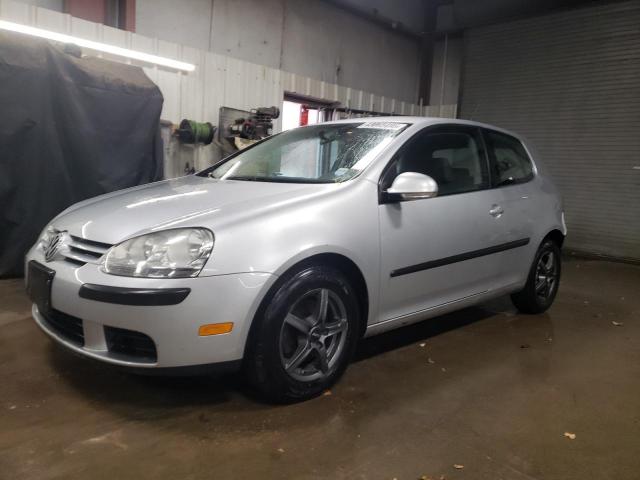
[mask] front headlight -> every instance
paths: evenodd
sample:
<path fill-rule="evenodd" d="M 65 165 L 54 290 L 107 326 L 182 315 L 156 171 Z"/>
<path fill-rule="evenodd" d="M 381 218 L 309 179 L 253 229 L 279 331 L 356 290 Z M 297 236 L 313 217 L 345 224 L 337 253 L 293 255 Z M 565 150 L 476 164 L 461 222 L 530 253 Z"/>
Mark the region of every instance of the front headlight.
<path fill-rule="evenodd" d="M 111 248 L 106 255 L 102 268 L 105 273 L 124 276 L 156 278 L 179 278 L 194 277 L 199 274 L 210 255 L 214 242 L 214 237 L 211 231 L 203 228 L 182 228 L 156 232 L 129 239 Z"/>
<path fill-rule="evenodd" d="M 39 237 L 36 248 L 42 251 L 46 245 L 48 245 L 49 242 L 51 237 L 55 232 L 55 230 L 49 225 L 44 228 Z"/>

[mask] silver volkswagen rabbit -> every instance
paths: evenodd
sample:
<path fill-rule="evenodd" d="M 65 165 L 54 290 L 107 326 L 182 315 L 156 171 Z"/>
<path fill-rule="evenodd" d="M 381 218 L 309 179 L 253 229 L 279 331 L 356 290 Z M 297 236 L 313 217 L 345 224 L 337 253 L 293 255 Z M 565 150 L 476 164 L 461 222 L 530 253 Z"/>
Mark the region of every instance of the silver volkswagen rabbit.
<path fill-rule="evenodd" d="M 458 120 L 396 116 L 338 121 L 299 128 L 263 140 L 194 175 L 111 193 L 75 204 L 52 220 L 26 257 L 27 287 L 36 324 L 58 343 L 84 356 L 139 372 L 187 373 L 241 368 L 249 382 L 264 399 L 283 402 L 312 398 L 334 383 L 345 370 L 360 339 L 509 293 L 519 311 L 536 314 L 548 309 L 557 293 L 561 271 L 560 252 L 566 231 L 560 194 L 520 136 L 488 125 Z"/>

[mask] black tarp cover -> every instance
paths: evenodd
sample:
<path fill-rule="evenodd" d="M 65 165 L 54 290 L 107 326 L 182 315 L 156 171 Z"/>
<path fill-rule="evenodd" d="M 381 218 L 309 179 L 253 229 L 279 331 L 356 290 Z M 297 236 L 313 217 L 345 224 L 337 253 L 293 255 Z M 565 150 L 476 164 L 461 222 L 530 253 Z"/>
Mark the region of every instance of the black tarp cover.
<path fill-rule="evenodd" d="M 161 179 L 163 163 L 159 124 L 163 98 L 158 88 L 145 74 L 141 68 L 94 58 L 76 58 L 49 42 L 18 34 L 0 32 L 0 277 L 22 275 L 24 256 L 46 224 L 57 214 L 73 203 L 104 193 Z"/>

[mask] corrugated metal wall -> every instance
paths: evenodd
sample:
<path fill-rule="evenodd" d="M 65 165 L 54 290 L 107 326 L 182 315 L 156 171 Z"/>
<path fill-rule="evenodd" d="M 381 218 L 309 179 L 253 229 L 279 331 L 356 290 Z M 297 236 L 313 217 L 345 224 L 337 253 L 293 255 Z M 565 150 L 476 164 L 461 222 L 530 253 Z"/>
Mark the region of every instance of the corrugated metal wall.
<path fill-rule="evenodd" d="M 465 35 L 464 65 L 460 105 L 460 117 L 486 122 L 514 130 L 528 137 L 538 149 L 548 169 L 563 192 L 569 232 L 566 245 L 574 249 L 618 257 L 640 259 L 640 1 L 618 2 L 469 30 Z"/>
<path fill-rule="evenodd" d="M 148 75 L 160 87 L 165 99 L 162 118 L 177 123 L 183 118 L 217 123 L 219 107 L 224 106 L 245 110 L 261 106 L 281 105 L 285 91 L 340 103 L 347 108 L 407 115 L 456 117 L 456 105 L 420 106 L 359 90 L 324 82 L 221 55 L 131 33 L 75 18 L 65 14 L 8 0 L 0 0 L 0 18 L 7 20 L 146 52 L 196 64 L 196 71 L 191 73 L 181 73 L 156 67 L 144 68 Z M 279 120 L 276 125 L 276 131 L 280 128 Z M 120 58 L 112 57 L 117 61 L 124 61 Z"/>

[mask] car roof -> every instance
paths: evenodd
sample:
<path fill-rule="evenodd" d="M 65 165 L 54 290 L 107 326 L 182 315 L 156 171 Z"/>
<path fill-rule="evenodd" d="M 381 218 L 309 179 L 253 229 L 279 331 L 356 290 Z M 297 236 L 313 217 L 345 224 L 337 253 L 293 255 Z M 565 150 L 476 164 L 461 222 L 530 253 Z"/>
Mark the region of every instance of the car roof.
<path fill-rule="evenodd" d="M 467 120 L 439 117 L 402 116 L 379 116 L 374 117 L 366 117 L 354 118 L 325 122 L 327 124 L 334 124 L 360 122 L 385 122 L 408 123 L 420 126 L 426 126 L 440 124 L 450 124 L 472 126 L 486 128 L 502 132 L 522 140 L 522 137 L 517 133 L 492 125 L 484 123 Z"/>

